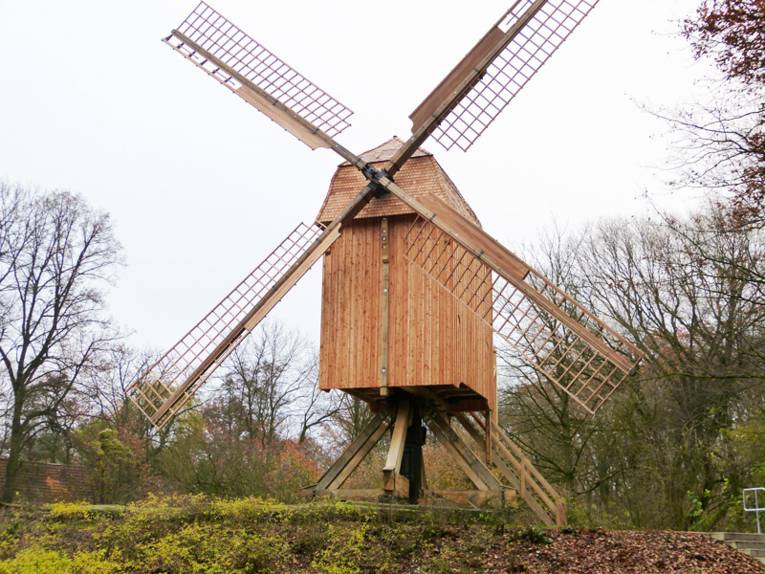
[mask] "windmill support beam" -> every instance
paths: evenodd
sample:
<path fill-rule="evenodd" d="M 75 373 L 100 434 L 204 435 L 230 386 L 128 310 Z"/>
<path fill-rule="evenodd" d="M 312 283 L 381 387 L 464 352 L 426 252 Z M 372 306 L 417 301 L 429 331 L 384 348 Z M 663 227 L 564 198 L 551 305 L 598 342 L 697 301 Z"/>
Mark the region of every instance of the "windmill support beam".
<path fill-rule="evenodd" d="M 409 494 L 409 482 L 407 478 L 401 475 L 401 465 L 403 457 L 407 432 L 412 418 L 412 408 L 410 399 L 402 399 L 398 401 L 395 421 L 385 465 L 383 471 L 384 490 L 389 494 L 396 492 L 400 497 L 403 492 L 408 498 Z"/>
<path fill-rule="evenodd" d="M 390 426 L 390 422 L 386 413 L 378 413 L 371 419 L 358 435 L 329 468 L 311 490 L 315 493 L 339 489 L 351 474 L 379 441 Z"/>
<path fill-rule="evenodd" d="M 329 495 L 335 498 L 378 501 L 403 500 L 424 504 L 445 500 L 455 503 L 479 506 L 503 506 L 511 498 L 518 495 L 540 522 L 550 527 L 566 525 L 566 502 L 533 465 L 520 449 L 488 415 L 457 413 L 454 417 L 462 428 L 453 428 L 449 417 L 444 411 L 444 402 L 433 396 L 423 395 L 417 399 L 401 397 L 390 402 L 391 409 L 378 413 L 330 467 L 315 486 L 307 490 L 312 495 Z M 409 487 L 413 477 L 401 472 L 405 449 L 413 433 L 420 431 L 419 412 L 426 404 L 428 409 L 424 418 L 429 428 L 477 489 L 470 491 L 436 491 L 428 489 L 422 479 L 414 496 Z M 343 489 L 346 480 L 389 429 L 393 431 L 383 474 L 383 487 L 375 489 Z M 414 466 L 409 471 L 424 473 L 424 468 Z M 469 435 L 473 448 L 464 440 Z M 483 461 L 476 452 L 483 454 Z M 490 446 L 490 454 L 484 452 Z"/>
<path fill-rule="evenodd" d="M 479 490 L 503 490 L 503 485 L 491 472 L 489 468 L 481 461 L 458 434 L 452 428 L 446 415 L 437 411 L 429 420 L 430 426 L 437 438 L 441 441 L 469 478 Z"/>

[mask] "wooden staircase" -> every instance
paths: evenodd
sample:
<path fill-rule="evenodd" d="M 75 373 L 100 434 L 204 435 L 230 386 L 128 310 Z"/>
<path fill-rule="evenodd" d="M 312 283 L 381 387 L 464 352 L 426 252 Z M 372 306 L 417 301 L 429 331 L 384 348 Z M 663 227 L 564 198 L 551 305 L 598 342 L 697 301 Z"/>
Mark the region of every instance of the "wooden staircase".
<path fill-rule="evenodd" d="M 488 428 L 485 420 L 474 413 L 470 415 L 460 414 L 455 416 L 479 448 L 485 448 L 487 465 L 495 470 L 513 488 L 532 511 L 547 527 L 560 527 L 566 525 L 566 508 L 565 499 L 557 492 L 534 466 L 519 446 L 494 421 L 490 422 Z M 484 447 L 490 444 L 490 448 Z"/>

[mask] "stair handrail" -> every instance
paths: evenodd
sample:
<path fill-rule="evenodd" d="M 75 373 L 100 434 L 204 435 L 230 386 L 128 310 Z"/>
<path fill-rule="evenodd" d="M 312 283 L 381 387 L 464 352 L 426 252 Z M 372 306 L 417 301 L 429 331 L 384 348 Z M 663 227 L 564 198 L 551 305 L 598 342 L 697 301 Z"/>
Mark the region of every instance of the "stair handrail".
<path fill-rule="evenodd" d="M 757 534 L 762 534 L 760 518 L 761 513 L 765 512 L 765 488 L 762 487 L 743 488 L 742 501 L 744 512 L 751 512 L 755 513 L 756 520 Z M 752 497 L 746 495 L 753 494 L 753 505 L 750 506 L 748 503 L 752 502 Z"/>

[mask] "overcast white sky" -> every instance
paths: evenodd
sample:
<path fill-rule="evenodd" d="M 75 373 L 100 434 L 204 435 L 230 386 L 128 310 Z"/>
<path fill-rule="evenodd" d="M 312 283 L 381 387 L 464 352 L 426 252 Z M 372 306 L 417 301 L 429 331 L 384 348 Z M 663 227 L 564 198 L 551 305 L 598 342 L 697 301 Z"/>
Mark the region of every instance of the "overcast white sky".
<path fill-rule="evenodd" d="M 127 262 L 110 297 L 111 313 L 137 346 L 163 349 L 170 345 L 270 251 L 297 222 L 313 220 L 339 159 L 326 149 L 313 152 L 159 42 L 195 6 L 195 0 L 67 0 L 0 0 L 0 179 L 43 188 L 65 188 L 82 194 L 91 204 L 112 214 Z M 679 19 L 692 12 L 700 0 L 602 0 L 591 15 L 469 152 L 443 152 L 435 142 L 426 142 L 482 220 L 484 228 L 513 250 L 529 243 L 551 224 L 572 228 L 598 218 L 644 214 L 651 210 L 645 191 L 662 207 L 679 210 L 693 202 L 691 196 L 667 194 L 658 168 L 664 163 L 666 126 L 639 108 L 676 108 L 704 97 L 696 81 L 707 72 L 706 66 L 694 63 L 685 41 L 678 36 Z M 353 126 L 338 139 L 358 153 L 394 135 L 409 135 L 408 115 L 509 5 L 511 0 L 362 2 L 347 0 L 261 2 L 238 0 L 210 0 L 213 6 L 305 75 L 354 110 Z M 318 341 L 321 267 L 317 265 L 273 314 Z"/>

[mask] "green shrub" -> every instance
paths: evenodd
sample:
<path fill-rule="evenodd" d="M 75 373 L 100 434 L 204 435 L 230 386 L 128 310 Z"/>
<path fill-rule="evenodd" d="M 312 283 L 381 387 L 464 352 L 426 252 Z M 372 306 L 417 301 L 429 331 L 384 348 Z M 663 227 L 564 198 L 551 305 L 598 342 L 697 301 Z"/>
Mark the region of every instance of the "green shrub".
<path fill-rule="evenodd" d="M 59 551 L 42 549 L 38 547 L 33 547 L 21 551 L 11 559 L 0 561 L 0 574 L 119 574 L 124 572 L 118 556 L 111 558 L 107 557 L 105 551 L 85 552 L 76 552 L 72 558 Z"/>
<path fill-rule="evenodd" d="M 83 501 L 77 502 L 59 502 L 46 505 L 51 517 L 58 520 L 88 519 L 90 516 L 90 503 Z"/>
<path fill-rule="evenodd" d="M 190 524 L 155 541 L 141 545 L 138 549 L 137 563 L 141 565 L 137 572 L 194 573 L 198 572 L 208 574 L 266 573 L 272 572 L 283 559 L 286 553 L 286 546 L 276 537 L 264 536 L 241 529 L 236 529 L 216 524 Z"/>
<path fill-rule="evenodd" d="M 323 574 L 358 574 L 361 570 L 361 559 L 365 542 L 365 538 L 368 528 L 365 523 L 355 528 L 342 528 L 330 523 L 327 529 L 327 541 L 325 547 L 314 560 L 311 565 Z"/>

